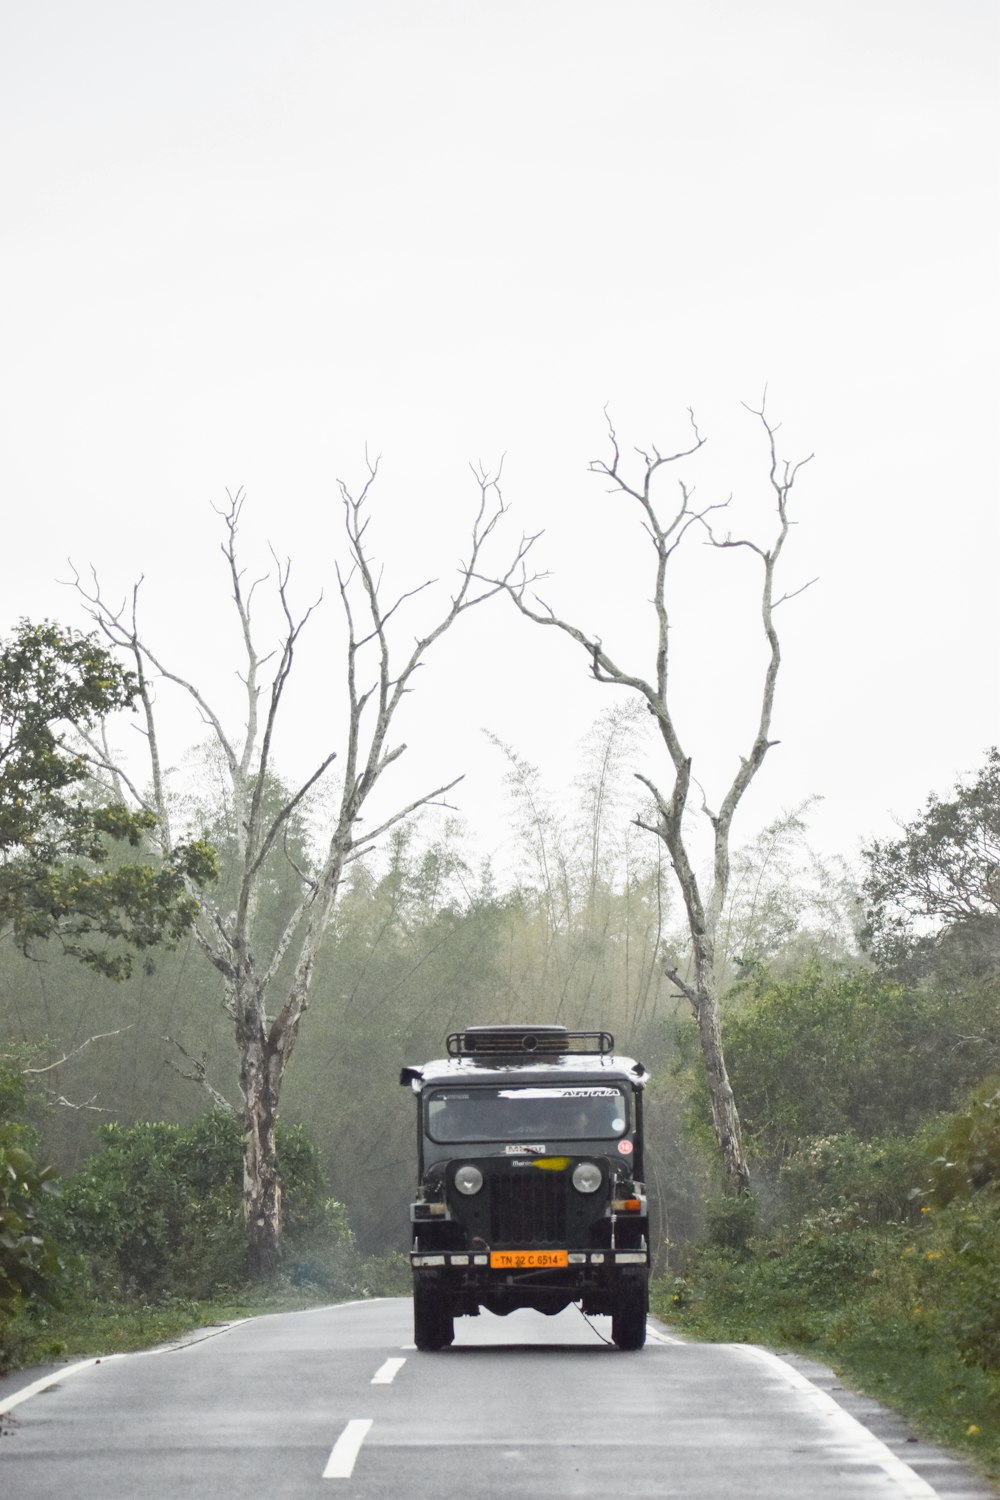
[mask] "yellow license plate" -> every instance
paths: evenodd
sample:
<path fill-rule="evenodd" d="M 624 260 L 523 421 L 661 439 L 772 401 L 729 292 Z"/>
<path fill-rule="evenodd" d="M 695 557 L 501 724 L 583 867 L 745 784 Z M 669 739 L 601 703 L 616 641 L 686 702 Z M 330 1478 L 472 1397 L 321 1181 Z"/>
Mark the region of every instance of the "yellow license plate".
<path fill-rule="evenodd" d="M 568 1250 L 536 1250 L 534 1251 L 492 1251 L 490 1257 L 491 1268 L 499 1269 L 544 1268 L 568 1266 Z"/>

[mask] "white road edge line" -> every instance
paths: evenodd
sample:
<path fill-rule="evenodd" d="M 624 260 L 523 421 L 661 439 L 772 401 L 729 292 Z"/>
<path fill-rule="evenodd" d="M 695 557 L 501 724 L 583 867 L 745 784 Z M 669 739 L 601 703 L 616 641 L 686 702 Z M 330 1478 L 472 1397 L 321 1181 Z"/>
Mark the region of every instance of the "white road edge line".
<path fill-rule="evenodd" d="M 82 1370 L 91 1368 L 98 1364 L 109 1362 L 113 1359 L 122 1359 L 125 1355 L 118 1354 L 91 1358 L 64 1367 L 53 1373 L 35 1381 L 5 1399 L 0 1398 L 0 1416 L 5 1415 L 32 1396 L 39 1394 Z"/>
<path fill-rule="evenodd" d="M 405 1358 L 389 1358 L 381 1365 L 372 1378 L 370 1384 L 391 1384 L 396 1375 L 406 1362 Z"/>
<path fill-rule="evenodd" d="M 351 1419 L 334 1445 L 322 1475 L 323 1479 L 351 1478 L 358 1454 L 366 1436 L 373 1424 L 373 1419 Z"/>
<path fill-rule="evenodd" d="M 647 1339 L 655 1343 L 683 1347 L 686 1341 L 664 1333 L 651 1325 L 647 1325 Z"/>
<path fill-rule="evenodd" d="M 251 1319 L 240 1319 L 209 1329 L 192 1331 L 190 1335 L 149 1349 L 94 1356 L 64 1367 L 31 1383 L 5 1399 L 0 1398 L 0 1416 L 5 1415 L 26 1400 L 51 1388 L 71 1376 L 96 1366 L 128 1358 L 141 1358 L 177 1352 L 229 1332 Z"/>
<path fill-rule="evenodd" d="M 754 1345 L 728 1345 L 730 1349 L 743 1352 L 768 1366 L 788 1384 L 808 1396 L 818 1412 L 834 1420 L 839 1428 L 841 1440 L 851 1448 L 859 1459 L 878 1466 L 894 1481 L 905 1500 L 940 1500 L 939 1493 L 865 1426 L 800 1372 L 773 1352 Z"/>

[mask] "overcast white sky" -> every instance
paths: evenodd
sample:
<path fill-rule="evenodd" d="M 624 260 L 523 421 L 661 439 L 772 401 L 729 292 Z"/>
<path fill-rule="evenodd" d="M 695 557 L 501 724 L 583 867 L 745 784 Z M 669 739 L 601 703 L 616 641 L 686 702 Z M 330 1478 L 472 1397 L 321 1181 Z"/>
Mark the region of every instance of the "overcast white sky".
<path fill-rule="evenodd" d="M 638 670 L 652 670 L 647 545 L 586 467 L 603 449 L 606 402 L 624 443 L 680 445 L 690 404 L 710 442 L 691 478 L 705 499 L 733 492 L 741 515 L 767 520 L 764 451 L 741 402 L 767 395 L 788 458 L 817 454 L 800 479 L 784 584 L 820 581 L 782 611 L 785 650 L 772 753 L 739 830 L 747 836 L 780 807 L 820 793 L 816 840 L 845 854 L 975 766 L 999 735 L 997 407 L 997 12 L 992 0 L 699 0 L 197 0 L 41 0 L 0 14 L 0 352 L 3 629 L 23 614 L 76 619 L 64 559 L 96 564 L 112 593 L 144 572 L 148 632 L 168 658 L 216 688 L 235 671 L 237 642 L 225 613 L 213 504 L 246 485 L 248 562 L 270 543 L 293 558 L 303 603 L 327 585 L 302 695 L 282 751 L 290 768 L 321 755 L 339 691 L 332 567 L 339 526 L 335 479 L 360 476 L 365 442 L 383 458 L 372 536 L 397 587 L 454 567 L 474 498 L 467 462 L 504 460 L 510 538 L 545 527 L 537 552 L 548 597 Z M 477 613 L 428 666 L 408 712 L 399 794 L 466 770 L 459 802 L 486 850 L 503 841 L 502 763 L 480 734 L 488 726 L 564 787 L 579 737 L 612 700 L 569 646 L 497 607 Z M 712 795 L 750 741 L 755 677 L 752 606 L 731 556 L 708 576 L 699 553 L 675 625 L 685 734 Z"/>

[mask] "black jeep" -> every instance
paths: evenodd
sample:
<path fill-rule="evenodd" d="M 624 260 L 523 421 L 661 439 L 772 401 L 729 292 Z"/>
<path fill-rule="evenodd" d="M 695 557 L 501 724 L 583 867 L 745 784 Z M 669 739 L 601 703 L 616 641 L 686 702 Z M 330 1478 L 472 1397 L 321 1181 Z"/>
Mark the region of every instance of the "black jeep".
<path fill-rule="evenodd" d="M 586 1314 L 611 1314 L 613 1341 L 622 1349 L 640 1349 L 645 1342 L 649 1268 L 647 1204 L 643 1182 L 642 1091 L 648 1075 L 641 1064 L 613 1053 L 614 1039 L 608 1032 L 574 1032 L 557 1025 L 472 1027 L 447 1037 L 448 1058 L 403 1068 L 399 1082 L 411 1085 L 418 1098 L 419 1188 L 411 1208 L 415 1338 L 418 1350 L 438 1350 L 453 1342 L 455 1316 L 477 1316 L 481 1307 L 500 1315 L 525 1306 L 552 1314 L 577 1301 Z"/>

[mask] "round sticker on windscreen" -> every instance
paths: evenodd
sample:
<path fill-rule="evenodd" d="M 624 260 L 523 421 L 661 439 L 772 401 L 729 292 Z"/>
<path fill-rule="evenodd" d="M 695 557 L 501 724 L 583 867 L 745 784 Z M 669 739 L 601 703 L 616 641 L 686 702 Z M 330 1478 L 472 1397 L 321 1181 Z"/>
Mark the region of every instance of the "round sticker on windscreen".
<path fill-rule="evenodd" d="M 620 1141 L 618 1144 L 618 1150 L 620 1154 L 627 1155 L 632 1153 L 633 1149 L 633 1143 L 629 1140 L 625 1139 Z"/>

